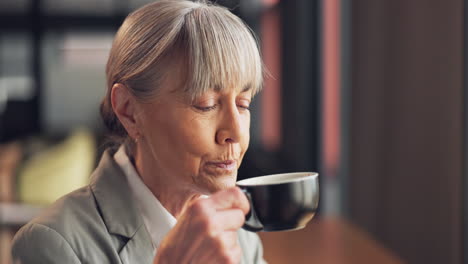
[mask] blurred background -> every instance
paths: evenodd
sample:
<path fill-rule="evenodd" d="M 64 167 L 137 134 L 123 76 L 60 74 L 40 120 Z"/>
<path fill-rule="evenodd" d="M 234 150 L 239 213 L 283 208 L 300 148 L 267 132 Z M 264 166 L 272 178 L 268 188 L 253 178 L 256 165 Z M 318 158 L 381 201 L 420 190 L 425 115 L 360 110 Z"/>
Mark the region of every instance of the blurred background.
<path fill-rule="evenodd" d="M 264 174 L 293 171 L 319 171 L 321 186 L 321 201 L 318 215 L 305 230 L 291 232 L 260 234 L 265 246 L 265 256 L 270 263 L 468 263 L 468 221 L 467 141 L 466 88 L 466 7 L 464 0 L 218 0 L 217 3 L 228 7 L 245 21 L 258 35 L 265 64 L 271 74 L 266 79 L 264 90 L 255 98 L 252 111 L 251 144 L 239 174 L 240 179 Z M 87 184 L 91 173 L 104 149 L 104 132 L 98 109 L 105 92 L 105 65 L 114 34 L 127 14 L 152 0 L 0 0 L 0 263 L 9 263 L 10 242 L 15 232 L 43 208 L 62 195 Z"/>

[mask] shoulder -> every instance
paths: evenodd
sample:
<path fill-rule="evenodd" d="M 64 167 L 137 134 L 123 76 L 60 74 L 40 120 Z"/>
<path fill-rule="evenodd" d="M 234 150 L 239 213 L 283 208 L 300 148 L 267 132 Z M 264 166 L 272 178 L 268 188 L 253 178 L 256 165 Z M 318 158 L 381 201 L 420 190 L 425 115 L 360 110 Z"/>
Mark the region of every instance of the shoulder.
<path fill-rule="evenodd" d="M 77 228 L 84 225 L 90 225 L 98 223 L 100 219 L 100 217 L 93 194 L 89 186 L 86 186 L 66 195 L 55 202 L 43 211 L 43 212 L 30 222 L 30 224 L 37 224 L 45 226 L 55 230 L 65 236 L 67 236 L 72 233 L 75 233 Z"/>
<path fill-rule="evenodd" d="M 12 255 L 14 263 L 34 263 L 38 262 L 45 263 L 81 263 L 78 257 L 66 239 L 59 233 L 53 229 L 44 225 L 36 223 L 30 223 L 19 231 L 19 235 L 15 236 L 12 249 Z"/>
<path fill-rule="evenodd" d="M 80 263 L 79 258 L 72 246 L 73 238 L 73 233 L 71 230 L 81 225 L 79 220 L 86 210 L 89 212 L 92 207 L 92 195 L 88 187 L 84 187 L 73 192 L 65 196 L 58 200 L 45 210 L 37 217 L 20 229 L 14 238 L 12 250 L 13 259 L 19 263 L 28 263 L 40 261 L 47 263 Z"/>
<path fill-rule="evenodd" d="M 13 259 L 18 261 L 18 263 L 29 263 L 27 259 L 32 257 L 45 263 L 57 263 L 52 260 L 62 263 L 80 263 L 80 261 L 85 254 L 83 245 L 91 245 L 97 241 L 104 241 L 103 237 L 109 235 L 100 215 L 90 187 L 86 186 L 71 193 L 61 198 L 46 209 L 37 217 L 19 230 L 14 239 L 12 251 Z"/>

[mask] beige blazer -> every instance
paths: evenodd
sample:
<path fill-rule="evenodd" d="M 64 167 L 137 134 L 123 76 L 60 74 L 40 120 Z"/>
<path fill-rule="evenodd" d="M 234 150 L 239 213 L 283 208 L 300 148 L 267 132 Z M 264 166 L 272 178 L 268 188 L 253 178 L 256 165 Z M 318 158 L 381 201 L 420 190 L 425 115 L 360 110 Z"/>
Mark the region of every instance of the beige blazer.
<path fill-rule="evenodd" d="M 14 238 L 12 252 L 13 263 L 18 264 L 43 263 L 58 263 L 62 264 L 89 263 L 103 264 L 107 263 L 138 264 L 152 263 L 154 251 L 150 236 L 145 227 L 143 221 L 131 196 L 129 187 L 125 176 L 108 152 L 106 151 L 92 176 L 90 184 L 63 197 L 54 203 L 39 216 L 20 229 Z M 256 234 L 241 230 L 238 234 L 243 253 L 242 264 L 254 264 L 263 263 L 261 242 Z"/>

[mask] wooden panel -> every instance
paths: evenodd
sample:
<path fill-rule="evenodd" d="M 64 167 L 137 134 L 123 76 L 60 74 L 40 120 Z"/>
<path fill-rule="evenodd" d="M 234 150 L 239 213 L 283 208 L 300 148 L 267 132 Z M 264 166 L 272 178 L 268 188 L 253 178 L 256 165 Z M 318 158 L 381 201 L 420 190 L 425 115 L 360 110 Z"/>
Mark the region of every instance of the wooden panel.
<path fill-rule="evenodd" d="M 461 263 L 462 220 L 463 110 L 463 1 L 355 0 L 352 9 L 353 24 L 351 33 L 353 37 L 351 140 L 350 210 L 352 219 L 369 231 L 385 244 L 411 263 Z"/>

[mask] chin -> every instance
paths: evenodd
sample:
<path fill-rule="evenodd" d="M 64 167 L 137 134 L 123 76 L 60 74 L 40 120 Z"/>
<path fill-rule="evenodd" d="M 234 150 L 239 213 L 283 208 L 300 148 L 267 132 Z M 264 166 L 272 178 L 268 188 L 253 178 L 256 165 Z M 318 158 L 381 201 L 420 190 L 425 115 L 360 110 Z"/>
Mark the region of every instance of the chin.
<path fill-rule="evenodd" d="M 205 185 L 203 189 L 204 189 L 209 193 L 211 194 L 228 188 L 234 187 L 236 184 L 236 175 L 234 176 L 230 175 L 230 176 L 217 177 L 216 179 L 211 179 L 204 184 Z"/>

